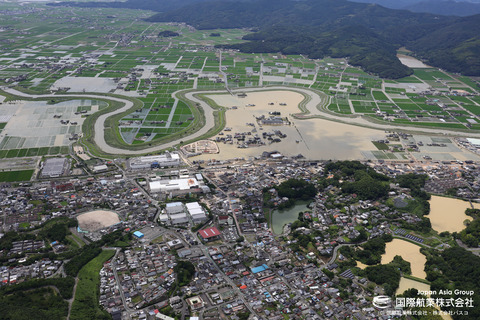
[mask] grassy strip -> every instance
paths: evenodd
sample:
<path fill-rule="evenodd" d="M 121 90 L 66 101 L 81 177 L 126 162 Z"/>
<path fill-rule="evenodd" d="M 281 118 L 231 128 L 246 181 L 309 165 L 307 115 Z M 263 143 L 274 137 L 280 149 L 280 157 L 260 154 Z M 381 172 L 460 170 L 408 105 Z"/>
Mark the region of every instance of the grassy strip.
<path fill-rule="evenodd" d="M 92 244 L 83 248 L 82 252 L 74 257 L 68 262 L 64 265 L 64 269 L 66 274 L 72 276 L 76 276 L 80 271 L 82 267 L 89 263 L 93 259 L 98 256 L 102 252 L 101 248 L 95 247 Z"/>
<path fill-rule="evenodd" d="M 478 132 L 478 130 L 471 129 L 467 129 L 466 127 L 461 124 L 453 123 L 450 124 L 446 123 L 445 124 L 439 123 L 423 123 L 407 122 L 403 123 L 397 122 L 390 122 L 382 120 L 370 115 L 365 115 L 362 117 L 372 123 L 383 124 L 393 126 L 404 127 L 400 130 L 414 132 L 416 128 L 433 128 L 445 130 L 452 131 L 452 135 L 457 132 L 467 133 Z M 456 125 L 453 127 L 448 125 Z"/>
<path fill-rule="evenodd" d="M 5 182 L 24 181 L 29 181 L 31 178 L 34 172 L 34 170 L 23 170 L 19 171 L 16 171 L 0 172 L 0 182 Z"/>
<path fill-rule="evenodd" d="M 73 233 L 72 232 L 71 236 L 74 240 L 75 238 L 75 240 L 80 247 L 84 246 L 85 244 L 85 242 L 75 234 Z"/>
<path fill-rule="evenodd" d="M 199 94 L 194 96 L 212 106 L 211 107 L 216 110 L 213 112 L 214 120 L 215 125 L 207 133 L 196 139 L 193 139 L 187 142 L 188 143 L 195 141 L 201 140 L 212 136 L 217 134 L 222 131 L 226 124 L 225 112 L 225 108 L 218 105 L 213 99 L 207 98 L 205 94 Z M 202 113 L 202 118 L 205 122 L 205 117 L 203 113 L 203 109 L 200 108 L 200 112 Z M 205 125 L 205 123 L 202 124 Z"/>
<path fill-rule="evenodd" d="M 95 132 L 94 131 L 95 123 L 101 115 L 111 112 L 123 106 L 124 105 L 120 102 L 108 100 L 102 100 L 109 104 L 109 106 L 93 114 L 86 118 L 82 126 L 83 137 L 81 140 L 82 143 L 88 150 L 93 156 L 102 157 L 110 157 L 112 156 L 105 153 L 95 144 L 94 139 Z M 112 126 L 112 117 L 108 117 L 105 122 L 105 138 L 106 142 L 110 144 L 114 141 L 123 141 L 118 130 L 118 122 L 115 130 L 111 128 L 115 128 L 114 123 Z M 120 114 L 120 115 L 127 114 L 140 107 L 141 107 L 141 102 L 135 99 L 137 101 L 133 101 L 133 107 L 130 109 Z M 129 100 L 133 100 L 126 97 L 121 97 Z"/>
<path fill-rule="evenodd" d="M 70 319 L 74 320 L 77 319 L 111 319 L 110 315 L 99 307 L 98 299 L 99 295 L 99 273 L 105 261 L 109 260 L 114 256 L 115 252 L 114 250 L 105 250 L 83 267 L 78 274 L 79 281 L 76 288 L 75 299 L 73 302 L 71 312 Z"/>
<path fill-rule="evenodd" d="M 430 285 L 431 283 L 427 280 L 421 278 L 415 277 L 411 275 L 403 274 L 402 276 L 405 278 L 419 282 Z"/>

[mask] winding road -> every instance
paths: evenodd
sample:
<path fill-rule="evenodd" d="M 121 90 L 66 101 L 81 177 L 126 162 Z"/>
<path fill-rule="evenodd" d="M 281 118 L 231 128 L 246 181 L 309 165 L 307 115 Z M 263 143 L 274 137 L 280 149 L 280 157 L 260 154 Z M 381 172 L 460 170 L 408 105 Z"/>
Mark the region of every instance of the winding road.
<path fill-rule="evenodd" d="M 14 89 L 3 87 L 1 89 L 8 93 L 18 96 L 32 98 L 42 98 L 75 97 L 110 100 L 120 102 L 124 104 L 124 106 L 113 111 L 102 115 L 98 118 L 94 126 L 94 140 L 96 145 L 105 153 L 122 155 L 129 155 L 151 153 L 175 146 L 182 141 L 192 140 L 200 137 L 206 133 L 215 126 L 214 113 L 215 110 L 205 102 L 195 97 L 196 94 L 220 93 L 224 92 L 228 94 L 227 90 L 205 91 L 193 91 L 185 93 L 185 98 L 202 107 L 205 120 L 205 125 L 199 130 L 189 135 L 167 143 L 140 150 L 131 150 L 114 147 L 107 144 L 104 135 L 106 119 L 112 116 L 123 112 L 133 107 L 133 103 L 128 100 L 115 97 L 91 94 L 81 94 L 83 93 L 54 95 L 55 94 L 39 95 L 32 95 L 24 93 Z M 353 117 L 346 117 L 333 114 L 326 109 L 330 100 L 329 95 L 304 88 L 298 88 L 279 86 L 274 87 L 260 88 L 242 88 L 241 92 L 287 90 L 300 93 L 307 97 L 302 103 L 307 112 L 302 114 L 301 109 L 295 116 L 299 119 L 320 118 L 332 121 L 375 129 L 393 131 L 411 131 L 430 134 L 441 134 L 451 136 L 463 136 L 476 137 L 480 138 L 480 133 L 470 133 L 458 132 L 433 128 L 407 127 L 371 122 L 361 116 Z M 176 96 L 181 91 L 175 91 L 172 96 Z"/>

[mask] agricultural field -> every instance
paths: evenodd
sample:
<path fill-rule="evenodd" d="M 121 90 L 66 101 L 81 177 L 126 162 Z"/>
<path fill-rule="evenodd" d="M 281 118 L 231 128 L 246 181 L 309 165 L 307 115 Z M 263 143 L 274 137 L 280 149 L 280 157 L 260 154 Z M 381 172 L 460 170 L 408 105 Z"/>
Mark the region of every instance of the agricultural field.
<path fill-rule="evenodd" d="M 24 170 L 20 171 L 14 171 L 0 172 L 0 182 L 4 182 L 23 181 L 29 181 L 31 178 L 33 174 L 34 170 Z"/>
<path fill-rule="evenodd" d="M 278 85 L 305 88 L 323 92 L 331 96 L 327 111 L 343 115 L 365 115 L 378 121 L 407 125 L 470 130 L 477 130 L 480 126 L 480 98 L 467 95 L 478 90 L 478 82 L 468 77 L 454 75 L 432 68 L 414 69 L 414 75 L 396 80 L 381 79 L 348 64 L 347 60 L 328 58 L 313 60 L 301 55 L 264 54 L 249 54 L 214 47 L 220 45 L 239 43 L 249 31 L 237 29 L 221 30 L 197 30 L 184 24 L 172 23 L 151 23 L 144 20 L 153 13 L 148 11 L 102 8 L 94 10 L 79 8 L 52 7 L 33 2 L 26 4 L 4 3 L 0 4 L 0 84 L 31 94 L 60 93 L 94 93 L 107 97 L 111 95 L 128 97 L 136 102 L 135 108 L 119 117 L 112 129 L 117 131 L 124 145 L 149 145 L 159 144 L 173 134 L 180 134 L 197 129 L 200 119 L 196 119 L 192 104 L 178 97 L 177 93 L 187 90 L 208 90 L 274 86 Z M 83 118 L 107 106 L 81 105 L 74 111 L 80 116 L 75 125 L 58 125 L 45 117 L 50 113 L 47 104 L 41 108 L 40 103 L 34 111 L 42 116 L 34 122 L 32 117 L 20 135 L 8 131 L 15 127 L 10 113 L 0 112 L 0 158 L 51 155 L 68 153 L 68 146 L 75 140 L 69 140 L 80 134 Z M 22 103 L 15 99 L 7 97 L 1 104 Z M 176 36 L 169 36 L 163 31 L 172 31 Z M 29 136 L 27 132 L 35 130 L 36 135 Z"/>

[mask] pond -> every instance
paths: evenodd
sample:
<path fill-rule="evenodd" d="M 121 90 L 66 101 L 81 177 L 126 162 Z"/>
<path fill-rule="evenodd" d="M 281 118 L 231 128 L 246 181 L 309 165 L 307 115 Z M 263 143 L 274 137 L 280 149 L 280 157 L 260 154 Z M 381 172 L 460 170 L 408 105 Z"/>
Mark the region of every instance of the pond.
<path fill-rule="evenodd" d="M 274 234 L 281 234 L 283 230 L 284 225 L 294 222 L 297 219 L 300 212 L 308 211 L 311 210 L 307 207 L 310 202 L 308 201 L 298 201 L 293 207 L 285 209 L 279 210 L 274 210 L 272 213 L 271 223 Z"/>

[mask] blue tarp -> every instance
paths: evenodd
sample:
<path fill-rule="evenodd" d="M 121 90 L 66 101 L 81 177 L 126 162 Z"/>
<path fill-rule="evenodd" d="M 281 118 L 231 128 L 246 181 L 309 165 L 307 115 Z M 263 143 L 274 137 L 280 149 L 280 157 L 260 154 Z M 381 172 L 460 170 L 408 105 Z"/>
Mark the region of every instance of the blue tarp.
<path fill-rule="evenodd" d="M 144 236 L 144 234 L 139 231 L 136 231 L 132 234 L 138 238 L 143 238 Z"/>
<path fill-rule="evenodd" d="M 255 273 L 253 274 L 264 271 L 269 268 L 268 267 L 266 264 L 264 264 L 262 265 L 251 269 L 252 273 Z"/>

